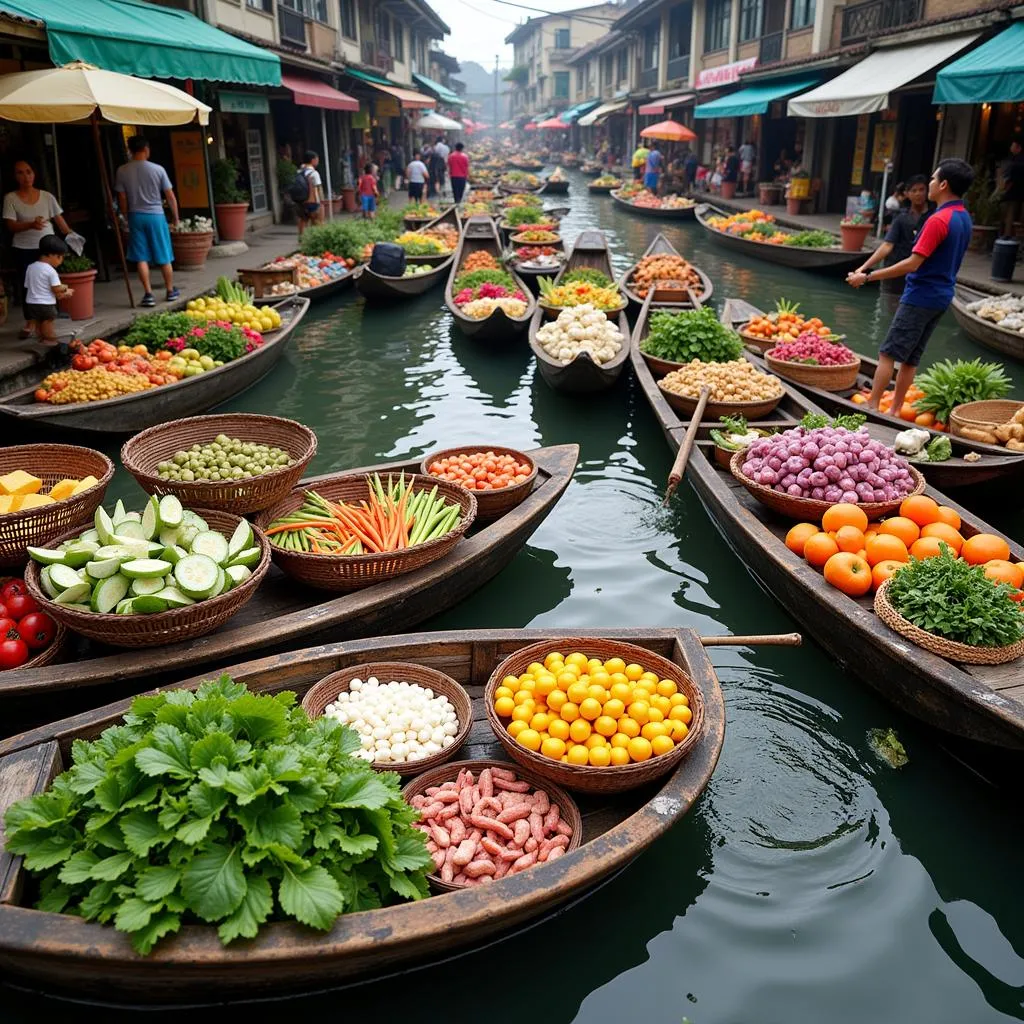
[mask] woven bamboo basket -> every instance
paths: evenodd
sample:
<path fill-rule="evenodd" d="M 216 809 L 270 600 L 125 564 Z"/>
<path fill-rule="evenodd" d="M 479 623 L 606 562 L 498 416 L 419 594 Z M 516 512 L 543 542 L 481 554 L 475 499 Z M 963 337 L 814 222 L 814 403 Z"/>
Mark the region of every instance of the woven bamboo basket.
<path fill-rule="evenodd" d="M 919 628 L 900 614 L 889 600 L 887 592 L 890 580 L 886 580 L 875 593 L 874 609 L 879 618 L 889 627 L 918 646 L 951 661 L 968 664 L 994 665 L 1008 663 L 1024 656 L 1024 638 L 1013 644 L 999 647 L 974 647 L 947 639 Z"/>
<path fill-rule="evenodd" d="M 774 338 L 770 339 L 766 339 L 756 335 L 748 333 L 745 329 L 750 324 L 746 324 L 741 327 L 737 328 L 737 332 L 748 347 L 756 349 L 762 353 L 769 350 L 779 343 L 780 339 Z M 831 338 L 836 343 L 844 343 L 847 335 L 832 335 Z"/>
<path fill-rule="evenodd" d="M 54 638 L 46 648 L 40 651 L 18 668 L 21 670 L 34 669 L 53 663 L 63 654 L 69 638 L 69 632 L 63 624 L 54 620 L 56 627 Z M 16 577 L 0 575 L 0 587 Z"/>
<path fill-rule="evenodd" d="M 510 240 L 514 245 L 521 246 L 543 246 L 560 247 L 564 244 L 562 238 L 556 233 L 554 238 L 546 241 L 531 241 L 524 238 L 522 234 L 511 234 Z"/>
<path fill-rule="evenodd" d="M 526 499 L 534 487 L 538 471 L 536 463 L 526 454 L 518 450 L 502 446 L 480 444 L 476 446 L 462 446 L 444 449 L 428 454 L 421 462 L 421 473 L 429 476 L 429 467 L 434 461 L 454 455 L 484 451 L 491 451 L 499 455 L 511 455 L 519 462 L 528 464 L 533 468 L 526 481 L 497 490 L 471 492 L 476 496 L 477 506 L 477 519 L 482 522 L 490 522 L 496 520 Z"/>
<path fill-rule="evenodd" d="M 641 647 L 623 642 L 590 637 L 568 637 L 535 643 L 521 649 L 500 663 L 489 678 L 483 697 L 488 723 L 510 757 L 548 780 L 579 792 L 600 793 L 621 792 L 649 783 L 673 770 L 698 742 L 704 728 L 704 700 L 701 692 L 678 665 Z M 669 752 L 645 761 L 610 767 L 579 766 L 553 760 L 519 745 L 507 732 L 507 723 L 494 710 L 494 692 L 507 675 L 521 675 L 533 661 L 542 661 L 551 650 L 578 651 L 603 661 L 616 656 L 639 664 L 663 678 L 673 680 L 688 699 L 692 717 L 686 737 Z"/>
<path fill-rule="evenodd" d="M 551 803 L 559 806 L 560 818 L 570 825 L 572 832 L 565 852 L 569 853 L 578 848 L 582 842 L 583 824 L 582 817 L 578 807 L 568 792 L 539 773 L 523 765 L 513 765 L 503 761 L 483 759 L 447 763 L 421 774 L 403 787 L 402 794 L 407 801 L 431 788 L 456 779 L 461 771 L 470 771 L 476 776 L 486 768 L 496 768 L 514 771 L 518 780 L 527 782 L 535 789 L 543 789 L 547 794 Z M 464 889 L 464 885 L 445 882 L 436 873 L 429 873 L 428 880 L 434 891 L 449 892 Z"/>
<path fill-rule="evenodd" d="M 26 547 L 41 545 L 77 526 L 89 522 L 102 499 L 114 472 L 113 463 L 102 453 L 88 448 L 62 444 L 28 444 L 0 448 L 0 476 L 21 469 L 41 479 L 44 493 L 63 478 L 84 478 L 91 475 L 97 478 L 98 484 L 71 498 L 28 510 L 0 515 L 0 566 L 19 567 L 27 560 Z"/>
<path fill-rule="evenodd" d="M 542 298 L 538 298 L 537 303 L 538 307 L 542 309 L 547 319 L 555 319 L 566 308 L 571 308 L 562 306 L 555 306 L 545 303 Z M 628 303 L 628 299 L 620 293 L 620 303 L 615 307 L 602 310 L 608 319 L 613 320 L 617 317 L 619 313 L 626 309 Z"/>
<path fill-rule="evenodd" d="M 450 745 L 437 753 L 413 762 L 399 763 L 375 761 L 372 768 L 379 771 L 393 771 L 404 777 L 414 776 L 443 764 L 455 756 L 468 738 L 473 722 L 472 700 L 466 690 L 450 676 L 430 667 L 404 662 L 373 662 L 351 666 L 326 676 L 308 690 L 301 705 L 311 719 L 322 716 L 327 706 L 335 701 L 340 693 L 349 691 L 352 680 L 359 678 L 364 681 L 374 675 L 380 682 L 403 681 L 419 685 L 447 698 L 454 708 L 458 723 L 458 731 Z"/>
<path fill-rule="evenodd" d="M 825 366 L 791 362 L 774 358 L 770 349 L 763 354 L 768 368 L 780 376 L 804 384 L 833 392 L 840 392 L 854 387 L 860 370 L 861 362 L 859 357 L 855 362 L 833 366 Z"/>
<path fill-rule="evenodd" d="M 251 599 L 270 566 L 270 545 L 263 533 L 254 527 L 255 540 L 261 551 L 260 560 L 247 580 L 227 593 L 186 607 L 148 615 L 102 614 L 82 611 L 58 604 L 49 599 L 41 589 L 40 566 L 33 562 L 29 563 L 25 577 L 28 590 L 50 616 L 78 633 L 91 639 L 117 647 L 134 648 L 162 646 L 181 641 L 190 641 L 207 634 L 226 622 Z M 229 538 L 240 521 L 240 517 L 223 512 L 198 508 L 193 510 L 211 526 Z M 56 544 L 77 537 L 83 530 L 79 528 L 54 539 Z"/>
<path fill-rule="evenodd" d="M 285 497 L 298 482 L 317 450 L 317 438 L 312 430 L 293 420 L 264 415 L 234 413 L 192 417 L 150 427 L 129 439 L 121 449 L 122 463 L 147 493 L 176 495 L 186 507 L 199 506 L 240 515 L 263 510 Z M 281 448 L 291 456 L 293 464 L 247 480 L 181 482 L 161 479 L 157 474 L 159 463 L 171 459 L 178 450 L 187 450 L 192 444 L 209 442 L 222 433 L 230 437 Z"/>
<path fill-rule="evenodd" d="M 708 422 L 723 416 L 742 416 L 748 420 L 760 418 L 767 415 L 776 408 L 784 396 L 783 391 L 776 398 L 746 402 L 722 402 L 708 401 L 703 414 L 703 421 Z M 673 409 L 688 418 L 695 412 L 699 399 L 681 395 L 664 388 L 659 380 L 658 386 L 664 398 Z"/>
<path fill-rule="evenodd" d="M 461 520 L 448 534 L 434 540 L 396 551 L 359 555 L 334 555 L 287 551 L 272 545 L 272 557 L 276 565 L 291 578 L 314 588 L 332 591 L 351 591 L 382 582 L 423 567 L 447 555 L 474 521 L 477 513 L 477 502 L 474 493 L 449 482 L 418 474 L 406 474 L 407 483 L 417 492 L 437 486 L 438 494 L 461 508 Z M 367 484 L 370 477 L 362 475 L 344 475 L 319 482 L 315 489 L 318 494 L 334 502 L 361 502 L 368 498 Z M 267 529 L 272 522 L 298 509 L 304 502 L 305 489 L 298 488 L 258 517 L 257 522 L 261 529 Z"/>
<path fill-rule="evenodd" d="M 282 268 L 263 268 L 241 269 L 237 271 L 239 282 L 244 286 L 252 288 L 256 299 L 276 297 L 272 290 L 275 285 L 287 283 L 298 289 L 298 275 L 297 266 Z"/>
<path fill-rule="evenodd" d="M 964 428 L 993 431 L 994 428 L 1006 423 L 1024 406 L 1024 402 L 1003 399 L 970 402 L 957 406 L 951 411 L 949 423 L 950 432 L 959 437 Z"/>
<path fill-rule="evenodd" d="M 734 453 L 730 461 L 730 469 L 734 477 L 761 503 L 784 516 L 802 521 L 818 522 L 833 502 L 808 498 L 799 498 L 776 491 L 772 487 L 757 483 L 742 473 L 742 466 L 746 455 L 745 450 Z M 858 502 L 858 507 L 862 509 L 871 521 L 895 513 L 906 497 L 923 493 L 925 488 L 925 477 L 916 467 L 910 466 L 910 472 L 915 482 L 915 488 L 907 494 L 888 502 Z"/>

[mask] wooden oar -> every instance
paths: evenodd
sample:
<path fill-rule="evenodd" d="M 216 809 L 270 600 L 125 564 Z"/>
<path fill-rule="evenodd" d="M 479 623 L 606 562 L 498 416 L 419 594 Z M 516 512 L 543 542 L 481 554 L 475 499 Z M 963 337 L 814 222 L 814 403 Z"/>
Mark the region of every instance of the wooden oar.
<path fill-rule="evenodd" d="M 696 408 L 692 416 L 686 433 L 670 472 L 663 504 L 667 506 L 673 494 L 682 480 L 688 460 L 695 443 L 700 423 L 710 395 L 710 388 L 703 384 Z"/>
<path fill-rule="evenodd" d="M 780 634 L 737 636 L 728 635 L 699 637 L 701 644 L 706 647 L 731 646 L 802 646 L 802 635 L 798 633 L 789 633 L 787 634 Z"/>

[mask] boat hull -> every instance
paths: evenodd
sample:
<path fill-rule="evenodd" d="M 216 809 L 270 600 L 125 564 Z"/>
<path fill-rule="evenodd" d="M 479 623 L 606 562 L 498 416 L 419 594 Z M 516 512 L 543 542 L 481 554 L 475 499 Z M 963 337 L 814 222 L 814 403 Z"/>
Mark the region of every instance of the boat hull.
<path fill-rule="evenodd" d="M 984 297 L 983 293 L 957 286 L 955 297 L 951 305 L 951 311 L 958 324 L 973 341 L 987 348 L 1014 359 L 1024 361 L 1024 335 L 980 318 L 966 308 L 968 303 Z"/>
<path fill-rule="evenodd" d="M 619 207 L 634 215 L 662 220 L 671 220 L 682 221 L 695 219 L 695 206 L 672 209 L 638 207 L 614 193 L 610 192 L 611 197 Z"/>
<path fill-rule="evenodd" d="M 407 277 L 395 277 L 376 274 L 367 265 L 362 270 L 356 280 L 356 288 L 367 300 L 376 302 L 399 301 L 419 296 L 444 282 L 449 271 L 453 256 L 448 259 L 428 272 Z"/>

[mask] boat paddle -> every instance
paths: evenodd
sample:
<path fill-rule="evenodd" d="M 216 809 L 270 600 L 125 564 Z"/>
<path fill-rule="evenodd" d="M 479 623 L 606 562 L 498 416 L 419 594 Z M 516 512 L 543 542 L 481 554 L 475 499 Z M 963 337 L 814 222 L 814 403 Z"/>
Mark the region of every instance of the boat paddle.
<path fill-rule="evenodd" d="M 733 646 L 802 646 L 802 635 L 798 633 L 756 635 L 740 636 L 726 635 L 699 637 L 701 644 L 706 647 Z"/>
<path fill-rule="evenodd" d="M 663 502 L 663 506 L 667 506 L 683 477 L 687 463 L 697 437 L 698 430 L 710 395 L 710 388 L 706 385 L 702 385 L 697 405 L 691 417 L 688 428 L 671 469 Z"/>

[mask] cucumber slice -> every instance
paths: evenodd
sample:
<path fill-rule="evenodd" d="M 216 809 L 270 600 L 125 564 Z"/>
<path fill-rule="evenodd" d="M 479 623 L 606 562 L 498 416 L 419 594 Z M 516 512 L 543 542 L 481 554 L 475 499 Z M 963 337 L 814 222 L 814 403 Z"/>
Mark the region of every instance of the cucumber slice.
<path fill-rule="evenodd" d="M 166 601 L 154 595 L 142 595 L 132 599 L 133 607 L 134 612 L 142 614 L 153 614 L 166 611 L 168 607 Z"/>
<path fill-rule="evenodd" d="M 164 528 L 176 528 L 182 524 L 184 511 L 180 501 L 175 495 L 166 495 L 159 499 L 159 518 Z"/>
<path fill-rule="evenodd" d="M 125 561 L 138 557 L 147 557 L 149 548 L 144 548 L 138 542 L 126 540 L 124 544 L 111 544 L 100 547 L 94 554 L 93 561 L 100 561 L 112 558 L 116 558 Z"/>
<path fill-rule="evenodd" d="M 225 571 L 232 583 L 232 587 L 236 587 L 252 576 L 251 570 L 245 566 L 239 565 L 231 565 Z"/>
<path fill-rule="evenodd" d="M 210 597 L 215 597 L 227 592 L 231 589 L 231 582 L 227 577 L 224 569 L 218 566 L 218 572 L 216 588 Z"/>
<path fill-rule="evenodd" d="M 168 585 L 154 595 L 167 603 L 168 608 L 186 607 L 195 603 L 195 601 L 187 596 L 179 589 L 176 586 Z"/>
<path fill-rule="evenodd" d="M 155 594 L 165 588 L 165 581 L 163 577 L 145 577 L 132 579 L 130 590 L 132 595 L 139 596 Z"/>
<path fill-rule="evenodd" d="M 146 539 L 151 540 L 156 537 L 161 527 L 160 510 L 160 505 L 159 498 L 153 494 L 147 503 L 142 515 L 141 525 Z"/>
<path fill-rule="evenodd" d="M 183 521 L 184 525 L 194 526 L 200 531 L 205 531 L 209 529 L 207 522 L 195 512 L 187 509 L 183 511 Z"/>
<path fill-rule="evenodd" d="M 212 595 L 217 587 L 219 566 L 208 556 L 201 554 L 191 554 L 180 560 L 174 567 L 174 577 L 177 585 L 187 596 L 197 599 L 203 599 Z"/>
<path fill-rule="evenodd" d="M 118 573 L 120 566 L 125 559 L 116 557 L 99 560 L 94 560 L 89 562 L 85 567 L 88 576 L 94 580 L 101 580 L 106 579 Z"/>
<path fill-rule="evenodd" d="M 112 514 L 111 519 L 115 526 L 122 522 L 126 517 L 127 513 L 122 500 L 118 499 L 116 503 Z"/>
<path fill-rule="evenodd" d="M 73 568 L 80 568 L 95 557 L 95 553 L 98 549 L 98 545 L 85 544 L 81 542 L 74 542 L 65 548 L 65 556 L 63 562 Z"/>
<path fill-rule="evenodd" d="M 41 570 L 40 577 L 42 588 L 49 598 L 54 599 L 61 593 L 61 589 L 52 582 L 50 575 L 50 567 L 46 566 Z"/>
<path fill-rule="evenodd" d="M 67 550 L 50 549 L 46 548 L 29 546 L 26 549 L 30 557 L 35 561 L 45 566 L 56 564 L 67 564 Z"/>
<path fill-rule="evenodd" d="M 227 540 L 218 531 L 206 531 L 198 534 L 193 541 L 190 553 L 206 555 L 219 565 L 223 565 L 228 559 L 229 546 Z"/>
<path fill-rule="evenodd" d="M 142 518 L 140 513 L 134 511 L 125 513 L 122 522 L 134 522 L 140 524 Z M 117 526 L 121 526 L 120 522 Z"/>
<path fill-rule="evenodd" d="M 230 566 L 244 566 L 250 568 L 258 564 L 261 556 L 261 552 L 259 547 L 250 547 L 241 551 L 230 560 Z"/>
<path fill-rule="evenodd" d="M 228 552 L 230 559 L 243 550 L 250 547 L 254 544 L 254 537 L 251 526 L 248 521 L 242 519 L 236 527 L 228 543 Z"/>
<path fill-rule="evenodd" d="M 113 612 L 119 603 L 123 601 L 128 593 L 130 580 L 118 573 L 98 583 L 92 593 L 91 604 L 92 610 L 101 614 L 109 614 Z"/>
<path fill-rule="evenodd" d="M 49 567 L 50 571 L 50 578 L 54 586 L 62 592 L 66 590 L 77 586 L 82 583 L 77 571 L 65 565 L 55 563 Z"/>
<path fill-rule="evenodd" d="M 134 614 L 134 598 L 126 598 L 117 604 L 115 611 L 117 615 L 129 615 Z"/>
<path fill-rule="evenodd" d="M 79 538 L 80 541 L 86 543 L 91 543 L 97 546 L 100 546 L 99 532 L 95 529 L 88 529 Z"/>
<path fill-rule="evenodd" d="M 92 589 L 88 583 L 78 582 L 76 585 L 65 589 L 54 599 L 56 603 L 62 605 L 83 602 L 83 600 L 89 597 Z"/>
<path fill-rule="evenodd" d="M 171 545 L 162 549 L 158 557 L 169 562 L 173 565 L 177 563 L 181 558 L 185 557 L 188 553 L 185 549 L 176 545 Z"/>
<path fill-rule="evenodd" d="M 127 520 L 117 525 L 114 542 L 118 542 L 122 539 L 127 538 L 148 541 L 150 538 L 146 533 L 141 523 L 136 523 L 133 521 Z"/>
<path fill-rule="evenodd" d="M 157 540 L 166 547 L 175 545 L 179 543 L 179 527 L 172 528 L 165 526 L 158 535 Z"/>
<path fill-rule="evenodd" d="M 80 581 L 91 584 L 93 582 L 91 578 L 88 574 L 86 569 L 83 565 L 82 567 L 75 569 Z"/>
<path fill-rule="evenodd" d="M 63 604 L 62 607 L 84 612 L 91 612 L 92 610 L 90 604 L 80 603 L 73 603 Z"/>
<path fill-rule="evenodd" d="M 198 526 L 186 523 L 177 529 L 177 544 L 189 550 L 192 543 L 196 536 L 201 532 Z"/>
<path fill-rule="evenodd" d="M 113 522 L 101 506 L 98 506 L 94 518 L 94 526 L 97 532 L 101 544 L 106 545 L 114 543 L 115 528 Z"/>
<path fill-rule="evenodd" d="M 171 571 L 173 567 L 170 562 L 160 559 L 135 559 L 122 564 L 120 570 L 123 575 L 131 579 L 142 578 L 161 578 Z"/>

